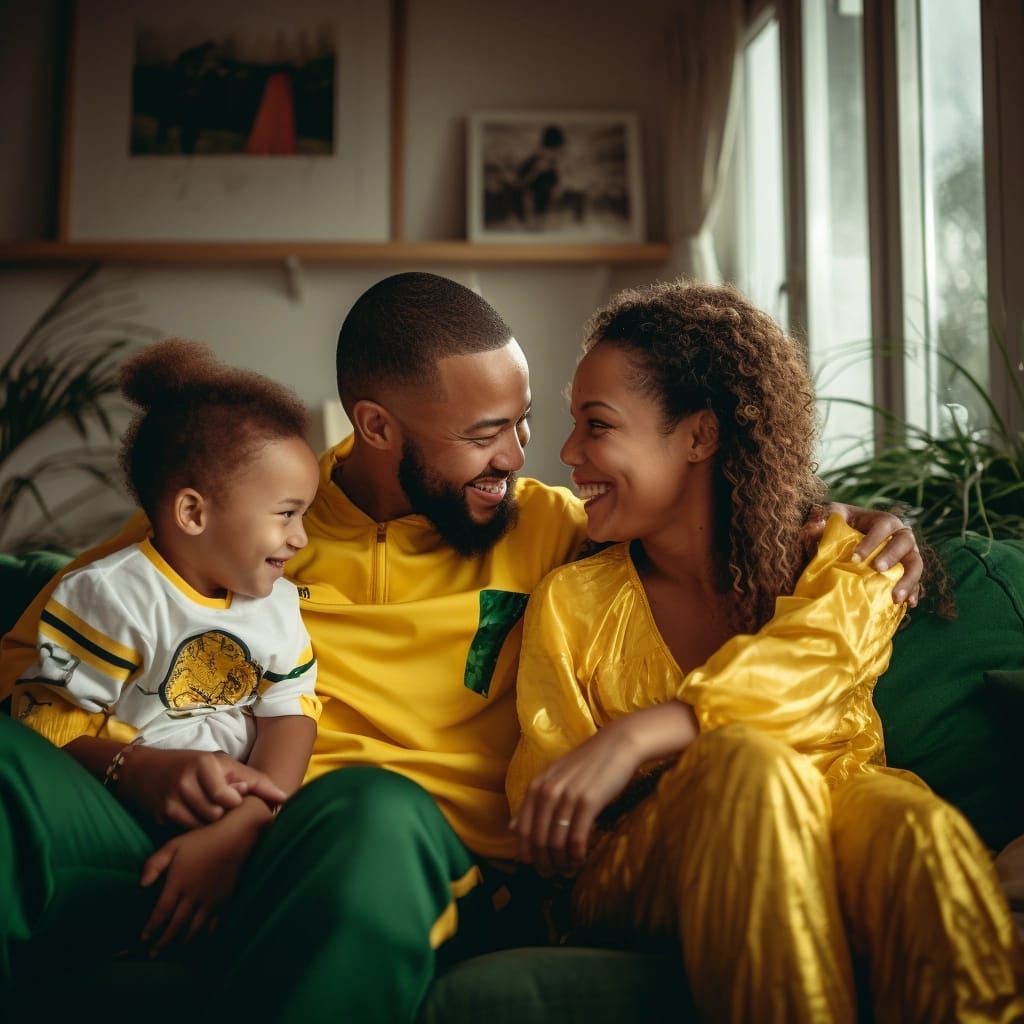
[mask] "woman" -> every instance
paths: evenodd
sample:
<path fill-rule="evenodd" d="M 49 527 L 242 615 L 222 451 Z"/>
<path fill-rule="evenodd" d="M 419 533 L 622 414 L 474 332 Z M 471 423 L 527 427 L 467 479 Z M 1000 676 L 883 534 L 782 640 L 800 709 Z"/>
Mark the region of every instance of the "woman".
<path fill-rule="evenodd" d="M 964 818 L 910 773 L 885 768 L 881 725 L 870 698 L 904 609 L 891 601 L 892 578 L 851 557 L 860 535 L 833 516 L 813 559 L 801 536 L 808 509 L 823 496 L 814 468 L 815 402 L 802 351 L 777 325 L 731 288 L 672 282 L 622 293 L 592 319 L 572 389 L 573 430 L 561 453 L 587 506 L 589 538 L 612 546 L 550 574 L 530 599 L 517 686 L 522 736 L 508 775 L 508 791 L 522 858 L 544 874 L 572 875 L 571 920 L 576 931 L 612 941 L 670 942 L 680 946 L 699 1015 L 709 1021 L 843 1022 L 857 1019 L 855 974 L 864 971 L 878 1021 L 1011 1021 L 1023 1015 L 1021 954 L 1009 913 L 982 845 Z"/>

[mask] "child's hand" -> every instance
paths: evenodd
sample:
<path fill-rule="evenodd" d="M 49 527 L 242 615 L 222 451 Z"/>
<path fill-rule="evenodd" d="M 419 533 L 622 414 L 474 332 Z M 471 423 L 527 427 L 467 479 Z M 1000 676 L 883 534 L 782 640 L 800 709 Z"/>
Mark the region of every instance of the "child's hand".
<path fill-rule="evenodd" d="M 218 912 L 232 894 L 241 867 L 260 832 L 260 821 L 253 815 L 239 809 L 218 822 L 179 835 L 168 841 L 148 858 L 143 866 L 140 884 L 145 888 L 166 875 L 162 891 L 142 932 L 142 941 L 150 945 L 150 955 L 155 956 L 170 943 L 186 944 L 202 931 L 214 931 Z M 264 821 L 269 818 L 269 811 L 262 807 Z"/>
<path fill-rule="evenodd" d="M 191 829 L 216 821 L 241 804 L 245 795 L 252 795 L 274 804 L 282 803 L 289 795 L 270 779 L 264 772 L 235 760 L 224 754 L 206 751 L 166 750 L 133 746 L 121 770 L 117 790 L 119 797 L 157 823 L 170 822 Z"/>

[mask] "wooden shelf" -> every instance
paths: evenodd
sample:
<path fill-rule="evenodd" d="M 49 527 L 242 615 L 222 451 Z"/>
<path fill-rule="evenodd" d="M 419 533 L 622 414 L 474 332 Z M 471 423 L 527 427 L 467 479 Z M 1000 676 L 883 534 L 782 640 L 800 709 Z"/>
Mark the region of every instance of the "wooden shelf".
<path fill-rule="evenodd" d="M 168 265 L 261 264 L 296 262 L 309 265 L 397 265 L 420 264 L 449 265 L 531 265 L 659 264 L 668 261 L 671 248 L 665 243 L 625 244 L 594 244 L 474 243 L 463 241 L 411 242 L 160 242 L 81 242 L 27 241 L 23 242 L 0 242 L 0 265 L 32 265 L 86 263 Z"/>

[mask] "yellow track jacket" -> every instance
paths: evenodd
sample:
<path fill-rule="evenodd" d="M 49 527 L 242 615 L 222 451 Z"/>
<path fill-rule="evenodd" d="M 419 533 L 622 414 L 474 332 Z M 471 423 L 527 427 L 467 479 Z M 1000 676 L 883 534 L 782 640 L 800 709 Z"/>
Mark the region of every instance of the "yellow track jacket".
<path fill-rule="evenodd" d="M 353 505 L 331 480 L 332 468 L 351 451 L 351 437 L 322 455 L 320 488 L 304 522 L 310 543 L 287 564 L 287 575 L 299 589 L 301 610 L 318 663 L 317 693 L 324 705 L 306 781 L 347 765 L 375 765 L 398 771 L 428 789 L 463 842 L 479 856 L 512 857 L 515 850 L 504 787 L 506 770 L 518 737 L 515 690 L 523 614 L 529 593 L 549 571 L 572 558 L 583 540 L 586 520 L 581 503 L 566 489 L 523 478 L 518 481 L 519 523 L 484 556 L 464 559 L 445 544 L 427 519 L 416 514 L 378 524 Z M 33 658 L 40 611 L 51 584 L 4 639 L 0 670 L 0 700 Z M 145 537 L 149 526 L 140 513 L 112 540 L 76 559 L 76 567 Z"/>

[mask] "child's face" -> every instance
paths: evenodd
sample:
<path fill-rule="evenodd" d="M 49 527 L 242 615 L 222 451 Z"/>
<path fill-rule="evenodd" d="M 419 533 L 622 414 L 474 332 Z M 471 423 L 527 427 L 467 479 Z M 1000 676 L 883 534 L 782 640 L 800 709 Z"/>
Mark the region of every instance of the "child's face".
<path fill-rule="evenodd" d="M 627 387 L 631 365 L 624 351 L 612 343 L 600 343 L 585 356 L 577 368 L 571 391 L 571 411 L 575 426 L 561 449 L 561 461 L 572 468 L 572 481 L 586 504 L 589 537 L 596 541 L 644 540 L 681 527 L 683 509 L 694 500 L 691 458 L 694 416 L 685 417 L 670 434 L 664 433 L 661 411 L 652 398 Z"/>
<path fill-rule="evenodd" d="M 198 539 L 202 560 L 192 568 L 202 574 L 205 587 L 190 581 L 201 592 L 211 595 L 225 590 L 253 597 L 268 596 L 276 580 L 283 575 L 285 562 L 308 543 L 301 517 L 314 499 L 319 481 L 319 469 L 316 456 L 301 437 L 271 441 L 258 451 L 246 467 L 236 474 L 221 494 L 209 501 L 207 526 Z"/>

